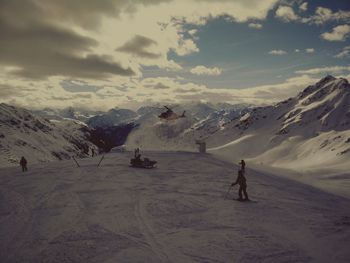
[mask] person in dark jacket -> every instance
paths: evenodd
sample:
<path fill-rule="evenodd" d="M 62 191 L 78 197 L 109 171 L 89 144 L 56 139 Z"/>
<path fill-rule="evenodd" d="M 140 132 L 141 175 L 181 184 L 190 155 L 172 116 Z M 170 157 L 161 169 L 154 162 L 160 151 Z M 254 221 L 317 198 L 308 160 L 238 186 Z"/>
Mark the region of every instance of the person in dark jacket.
<path fill-rule="evenodd" d="M 240 186 L 239 189 L 239 198 L 236 200 L 243 201 L 247 201 L 249 200 L 247 190 L 247 186 L 246 179 L 242 170 L 239 170 L 238 172 L 238 176 L 236 180 L 231 186 L 234 186 L 238 184 Z M 243 200 L 242 193 L 243 192 L 245 197 Z"/>
<path fill-rule="evenodd" d="M 22 168 L 22 172 L 24 172 L 28 170 L 27 167 L 27 161 L 22 155 L 20 162 L 20 164 Z"/>
<path fill-rule="evenodd" d="M 239 163 L 241 166 L 241 170 L 243 173 L 244 176 L 245 172 L 245 167 L 246 165 L 244 160 L 240 160 L 242 161 Z"/>

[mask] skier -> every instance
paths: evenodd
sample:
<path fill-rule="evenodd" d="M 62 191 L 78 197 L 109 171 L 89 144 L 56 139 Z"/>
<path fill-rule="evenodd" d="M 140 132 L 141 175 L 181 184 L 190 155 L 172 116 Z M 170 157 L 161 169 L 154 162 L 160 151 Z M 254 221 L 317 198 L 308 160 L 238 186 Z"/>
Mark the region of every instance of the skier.
<path fill-rule="evenodd" d="M 22 172 L 28 171 L 27 170 L 27 161 L 22 155 L 20 162 L 20 164 L 22 168 Z"/>
<path fill-rule="evenodd" d="M 241 170 L 238 171 L 238 176 L 235 182 L 231 184 L 232 187 L 236 185 L 237 184 L 239 184 L 239 198 L 236 200 L 241 201 L 249 201 L 248 194 L 246 190 L 247 188 L 246 177 L 245 179 L 244 172 Z M 242 195 L 242 190 L 243 192 L 245 197 L 243 200 Z"/>
<path fill-rule="evenodd" d="M 246 165 L 244 160 L 242 159 L 240 163 L 239 163 L 241 166 L 241 170 L 243 173 L 244 175 L 245 173 L 245 165 Z"/>

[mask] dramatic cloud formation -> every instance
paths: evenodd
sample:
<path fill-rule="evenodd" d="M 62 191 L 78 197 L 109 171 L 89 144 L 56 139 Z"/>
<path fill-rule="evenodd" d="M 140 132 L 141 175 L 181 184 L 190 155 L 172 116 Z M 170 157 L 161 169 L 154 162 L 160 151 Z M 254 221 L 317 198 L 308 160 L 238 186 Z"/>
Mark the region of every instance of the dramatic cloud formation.
<path fill-rule="evenodd" d="M 189 71 L 193 74 L 200 75 L 205 75 L 216 76 L 221 75 L 222 71 L 223 70 L 217 67 L 210 68 L 200 65 L 193 68 Z"/>
<path fill-rule="evenodd" d="M 66 8 L 65 4 L 69 1 L 62 3 L 61 9 L 51 10 L 56 6 L 54 1 L 47 1 L 45 6 L 33 1 L 15 1 L 0 1 L 0 29 L 1 33 L 0 44 L 0 65 L 9 66 L 14 67 L 9 73 L 22 77 L 31 78 L 45 78 L 49 76 L 58 75 L 73 77 L 106 79 L 111 75 L 131 76 L 135 72 L 129 67 L 125 67 L 108 55 L 100 54 L 96 54 L 92 51 L 98 44 L 97 40 L 79 33 L 75 30 L 57 22 L 55 24 L 55 18 L 59 21 L 59 15 Z M 97 19 L 96 14 L 99 10 L 96 6 L 97 10 L 91 12 L 91 20 Z M 75 19 L 83 18 L 83 10 L 77 12 Z M 70 20 L 70 11 L 67 11 L 67 16 Z M 104 6 L 102 2 L 100 8 Z"/>
<path fill-rule="evenodd" d="M 280 55 L 278 56 L 282 55 L 286 55 L 288 53 L 286 51 L 282 50 L 272 50 L 268 52 L 268 54 L 275 55 Z"/>
<path fill-rule="evenodd" d="M 322 56 L 324 50 L 334 43 L 322 41 L 323 48 L 318 45 L 320 25 L 328 23 L 327 28 L 334 27 L 332 31 L 322 34 L 322 38 L 332 41 L 346 40 L 348 27 L 349 11 L 332 8 L 318 7 L 315 12 L 312 2 L 267 0 L 132 0 L 86 0 L 82 1 L 62 0 L 0 0 L 0 101 L 30 107 L 89 107 L 97 109 L 106 109 L 117 106 L 131 108 L 159 102 L 177 103 L 194 100 L 258 103 L 269 103 L 292 95 L 316 80 L 315 73 L 298 73 L 297 77 L 292 77 L 293 73 L 308 63 L 311 56 L 302 56 L 296 52 L 311 53 L 317 51 L 317 56 Z M 303 33 L 290 40 L 284 37 L 291 26 L 285 22 L 291 22 Z M 347 58 L 350 49 L 337 47 L 330 51 L 337 58 Z M 311 63 L 313 67 L 328 64 L 329 57 L 321 57 L 319 62 Z M 314 27 L 314 35 L 306 34 L 304 28 Z M 208 67 L 195 65 L 220 65 L 220 67 Z M 346 62 L 338 59 L 340 68 Z M 299 47 L 293 53 L 293 47 Z M 296 56 L 300 61 L 296 65 Z"/>
<path fill-rule="evenodd" d="M 137 34 L 134 38 L 127 42 L 122 46 L 116 49 L 119 51 L 133 54 L 140 57 L 149 58 L 151 59 L 158 58 L 162 55 L 159 54 L 150 52 L 146 50 L 148 48 L 152 46 L 156 46 L 157 42 L 156 41 L 146 37 L 138 35 Z"/>
<path fill-rule="evenodd" d="M 350 26 L 348 25 L 340 25 L 335 27 L 334 27 L 331 32 L 326 32 L 322 34 L 321 33 L 321 38 L 322 38 L 329 41 L 345 41 L 345 40 L 348 36 L 350 32 Z"/>

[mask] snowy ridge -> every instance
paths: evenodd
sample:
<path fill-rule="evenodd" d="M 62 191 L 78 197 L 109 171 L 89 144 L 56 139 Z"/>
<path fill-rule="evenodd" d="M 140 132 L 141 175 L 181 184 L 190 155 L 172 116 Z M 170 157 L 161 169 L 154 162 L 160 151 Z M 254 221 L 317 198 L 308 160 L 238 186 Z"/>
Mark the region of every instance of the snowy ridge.
<path fill-rule="evenodd" d="M 246 157 L 254 158 L 256 161 L 265 162 L 273 165 L 287 167 L 298 163 L 298 166 L 307 167 L 317 166 L 321 164 L 328 165 L 332 163 L 350 162 L 350 146 L 349 142 L 350 136 L 350 86 L 347 80 L 327 76 L 316 84 L 307 88 L 296 97 L 279 103 L 273 106 L 255 108 L 249 113 L 225 126 L 225 129 L 208 138 L 208 144 L 216 147 L 237 140 L 243 136 L 250 135 L 250 138 L 234 145 L 235 147 L 230 150 Z M 254 144 L 260 146 L 251 148 Z M 310 162 L 306 164 L 306 158 Z"/>
<path fill-rule="evenodd" d="M 89 133 L 89 129 L 79 121 L 65 120 L 50 122 L 49 120 L 33 115 L 30 111 L 17 107 L 12 106 L 2 103 L 0 106 L 0 166 L 18 165 L 19 158 L 24 155 L 29 162 L 29 164 L 56 160 L 68 159 L 72 156 L 85 157 L 91 154 L 93 148 L 97 153 L 97 147 L 88 141 Z"/>

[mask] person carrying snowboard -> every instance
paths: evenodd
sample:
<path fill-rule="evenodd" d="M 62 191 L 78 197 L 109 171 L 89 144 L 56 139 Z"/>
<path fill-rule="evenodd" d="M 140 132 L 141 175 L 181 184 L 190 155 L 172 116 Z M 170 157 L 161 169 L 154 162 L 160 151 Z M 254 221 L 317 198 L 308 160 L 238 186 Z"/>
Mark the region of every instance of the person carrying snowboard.
<path fill-rule="evenodd" d="M 20 160 L 20 164 L 22 168 L 22 172 L 28 171 L 27 170 L 27 160 L 22 156 Z"/>
<path fill-rule="evenodd" d="M 247 190 L 246 191 L 247 187 L 246 178 L 245 179 L 244 172 L 241 170 L 238 171 L 238 176 L 235 182 L 231 184 L 232 187 L 238 184 L 239 184 L 239 198 L 236 200 L 241 201 L 249 201 Z M 242 193 L 243 192 L 245 197 L 243 200 Z"/>

